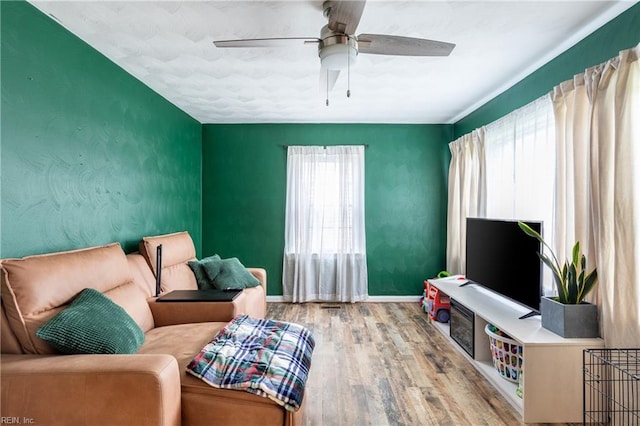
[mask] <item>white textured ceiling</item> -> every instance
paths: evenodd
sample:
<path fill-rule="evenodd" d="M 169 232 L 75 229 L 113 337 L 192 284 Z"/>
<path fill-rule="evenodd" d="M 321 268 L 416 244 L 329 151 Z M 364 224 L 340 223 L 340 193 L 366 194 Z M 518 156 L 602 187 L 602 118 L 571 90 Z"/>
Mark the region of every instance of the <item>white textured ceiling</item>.
<path fill-rule="evenodd" d="M 449 57 L 400 57 L 361 54 L 352 68 L 350 78 L 351 98 L 346 98 L 347 76 L 343 72 L 330 96 L 330 106 L 325 106 L 326 94 L 319 91 L 318 76 L 320 64 L 315 45 L 284 49 L 266 48 L 219 49 L 212 44 L 214 40 L 275 37 L 318 37 L 322 26 L 327 22 L 322 12 L 322 1 L 31 1 L 37 8 L 50 15 L 76 35 L 171 102 L 202 123 L 311 122 L 450 123 L 456 121 L 635 3 L 628 1 L 498 1 L 368 1 L 356 33 L 389 34 L 451 42 L 457 45 Z"/>

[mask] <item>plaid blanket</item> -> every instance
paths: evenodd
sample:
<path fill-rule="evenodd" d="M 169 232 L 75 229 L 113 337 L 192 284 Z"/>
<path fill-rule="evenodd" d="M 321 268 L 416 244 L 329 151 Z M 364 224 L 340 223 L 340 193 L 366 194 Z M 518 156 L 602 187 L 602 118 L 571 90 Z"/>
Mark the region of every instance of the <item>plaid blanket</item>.
<path fill-rule="evenodd" d="M 309 371 L 313 349 L 315 345 L 313 337 L 308 329 L 296 324 L 263 319 L 255 319 L 243 314 L 235 318 L 221 330 L 215 336 L 187 366 L 186 371 L 214 387 L 241 390 L 269 398 L 290 411 L 297 411 L 302 403 L 305 385 Z"/>

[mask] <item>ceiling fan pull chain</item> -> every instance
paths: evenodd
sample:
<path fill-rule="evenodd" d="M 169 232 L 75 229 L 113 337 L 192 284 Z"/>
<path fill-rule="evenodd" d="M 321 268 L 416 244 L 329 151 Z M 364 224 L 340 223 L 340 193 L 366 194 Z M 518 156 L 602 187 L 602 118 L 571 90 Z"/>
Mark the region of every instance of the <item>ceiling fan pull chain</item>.
<path fill-rule="evenodd" d="M 350 98 L 350 93 L 351 95 L 350 88 L 350 62 L 351 55 L 349 49 L 347 49 L 348 65 L 347 80 L 348 78 L 347 96 L 347 98 Z M 348 42 L 350 41 L 349 37 L 348 39 L 347 38 Z"/>
<path fill-rule="evenodd" d="M 326 80 L 326 105 L 328 108 L 329 104 L 329 69 L 326 69 L 326 75 L 327 73 Z"/>

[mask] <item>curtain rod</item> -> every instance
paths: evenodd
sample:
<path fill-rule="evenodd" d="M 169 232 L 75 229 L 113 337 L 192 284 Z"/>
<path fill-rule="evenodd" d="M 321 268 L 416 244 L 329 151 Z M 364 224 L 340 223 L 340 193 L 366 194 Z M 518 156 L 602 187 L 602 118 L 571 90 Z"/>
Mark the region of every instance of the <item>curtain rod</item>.
<path fill-rule="evenodd" d="M 363 144 L 359 145 L 345 145 L 348 146 L 364 146 L 364 147 L 366 150 L 369 146 L 369 144 Z M 345 146 L 343 145 L 323 145 L 323 148 L 327 149 L 327 146 Z M 282 148 L 286 149 L 291 145 L 281 145 Z M 310 146 L 317 146 L 315 145 L 307 145 Z"/>

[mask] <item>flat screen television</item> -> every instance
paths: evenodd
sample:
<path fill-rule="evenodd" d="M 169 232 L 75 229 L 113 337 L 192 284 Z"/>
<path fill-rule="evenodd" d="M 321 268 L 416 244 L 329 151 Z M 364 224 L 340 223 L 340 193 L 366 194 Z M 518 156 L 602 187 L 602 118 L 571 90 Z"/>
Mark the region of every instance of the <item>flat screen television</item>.
<path fill-rule="evenodd" d="M 466 278 L 475 283 L 529 308 L 536 313 L 539 312 L 542 289 L 542 263 L 538 255 L 541 249 L 541 244 L 535 239 L 525 234 L 518 225 L 518 221 L 477 218 L 467 218 L 466 251 Z M 542 222 L 523 221 L 533 229 L 542 234 Z"/>

